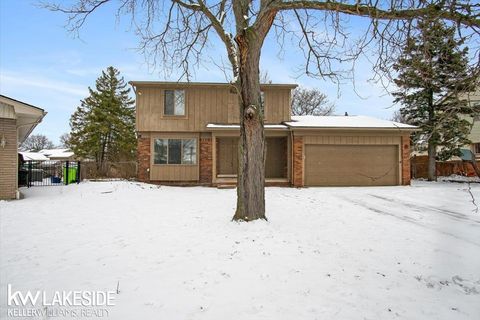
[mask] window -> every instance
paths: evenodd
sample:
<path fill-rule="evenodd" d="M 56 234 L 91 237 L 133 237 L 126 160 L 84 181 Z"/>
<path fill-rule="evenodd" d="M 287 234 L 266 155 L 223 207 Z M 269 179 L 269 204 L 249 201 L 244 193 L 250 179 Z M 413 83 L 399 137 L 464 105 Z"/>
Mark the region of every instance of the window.
<path fill-rule="evenodd" d="M 164 115 L 175 116 L 185 116 L 185 90 L 164 90 Z"/>
<path fill-rule="evenodd" d="M 167 151 L 168 157 L 168 164 L 181 164 L 181 154 L 182 140 L 178 139 L 168 139 L 168 153 Z"/>
<path fill-rule="evenodd" d="M 154 143 L 154 164 L 167 164 L 168 144 L 168 139 L 156 139 Z"/>
<path fill-rule="evenodd" d="M 480 114 L 476 113 L 478 114 L 474 116 L 474 122 L 476 122 L 480 121 Z M 480 103 L 475 103 L 474 105 L 474 109 L 476 109 L 477 113 L 480 108 Z"/>
<path fill-rule="evenodd" d="M 182 143 L 182 164 L 195 164 L 196 162 L 196 140 L 194 139 L 184 139 Z"/>
<path fill-rule="evenodd" d="M 196 139 L 154 139 L 154 164 L 196 164 Z"/>
<path fill-rule="evenodd" d="M 480 143 L 475 143 L 474 146 L 474 150 L 475 154 L 480 154 Z"/>

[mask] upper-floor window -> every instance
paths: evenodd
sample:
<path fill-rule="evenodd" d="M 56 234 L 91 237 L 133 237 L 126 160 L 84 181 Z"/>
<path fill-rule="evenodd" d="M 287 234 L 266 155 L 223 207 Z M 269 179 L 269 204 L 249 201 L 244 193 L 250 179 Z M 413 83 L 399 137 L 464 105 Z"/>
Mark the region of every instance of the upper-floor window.
<path fill-rule="evenodd" d="M 474 109 L 477 113 L 473 118 L 473 121 L 476 122 L 480 121 L 480 114 L 478 114 L 479 110 L 480 110 L 480 103 L 476 102 L 478 103 L 474 103 L 473 106 Z"/>
<path fill-rule="evenodd" d="M 480 143 L 475 143 L 474 146 L 474 150 L 475 154 L 480 154 Z"/>
<path fill-rule="evenodd" d="M 197 143 L 196 139 L 154 139 L 154 164 L 196 164 L 197 152 L 196 154 Z"/>
<path fill-rule="evenodd" d="M 164 90 L 164 115 L 179 116 L 185 116 L 185 90 Z"/>

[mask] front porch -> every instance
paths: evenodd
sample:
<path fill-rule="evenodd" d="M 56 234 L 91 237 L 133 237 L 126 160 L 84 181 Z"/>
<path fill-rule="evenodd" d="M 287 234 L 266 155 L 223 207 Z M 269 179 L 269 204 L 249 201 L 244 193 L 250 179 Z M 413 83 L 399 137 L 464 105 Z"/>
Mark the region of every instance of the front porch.
<path fill-rule="evenodd" d="M 216 186 L 227 185 L 233 185 L 237 183 L 238 160 L 238 152 L 239 134 L 238 130 L 225 130 L 212 132 L 212 185 Z M 286 186 L 290 184 L 291 170 L 290 160 L 291 148 L 289 132 L 285 130 L 266 130 L 266 161 L 265 165 L 266 185 L 271 185 Z"/>

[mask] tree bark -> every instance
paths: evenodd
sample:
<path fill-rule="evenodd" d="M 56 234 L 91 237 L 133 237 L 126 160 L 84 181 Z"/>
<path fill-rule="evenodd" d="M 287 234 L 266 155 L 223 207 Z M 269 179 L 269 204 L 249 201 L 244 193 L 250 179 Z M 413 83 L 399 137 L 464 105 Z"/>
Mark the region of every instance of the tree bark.
<path fill-rule="evenodd" d="M 429 141 L 428 146 L 428 181 L 437 181 L 436 172 L 436 145 L 432 142 Z"/>
<path fill-rule="evenodd" d="M 261 102 L 261 98 L 259 74 L 259 67 L 261 43 L 256 38 L 253 32 L 249 34 L 248 28 L 243 34 L 237 36 L 235 40 L 238 46 L 240 59 L 239 64 L 239 77 L 238 82 L 240 94 L 240 140 L 238 153 L 239 159 L 237 190 L 237 207 L 233 220 L 238 220 L 249 221 L 259 219 L 266 219 L 265 212 L 265 146 L 264 127 L 263 123 L 264 117 L 264 111 Z"/>
<path fill-rule="evenodd" d="M 433 98 L 433 90 L 429 89 L 429 124 L 431 127 L 431 131 L 430 136 L 428 140 L 428 181 L 437 181 L 436 170 L 436 150 L 437 146 L 436 142 L 437 140 L 437 136 L 435 122 L 435 112 Z"/>

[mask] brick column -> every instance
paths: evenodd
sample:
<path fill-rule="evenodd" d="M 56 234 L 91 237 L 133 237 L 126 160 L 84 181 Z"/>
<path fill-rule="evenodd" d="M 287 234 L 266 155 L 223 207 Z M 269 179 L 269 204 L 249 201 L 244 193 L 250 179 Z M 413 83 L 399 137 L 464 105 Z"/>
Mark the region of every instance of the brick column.
<path fill-rule="evenodd" d="M 149 134 L 143 133 L 139 135 L 137 142 L 137 158 L 138 166 L 137 177 L 138 181 L 146 182 L 150 182 L 150 171 L 151 151 L 151 147 L 150 138 Z"/>
<path fill-rule="evenodd" d="M 212 150 L 212 138 L 200 138 L 200 154 L 199 161 L 200 169 L 199 178 L 201 184 L 211 184 L 212 182 L 213 159 Z"/>
<path fill-rule="evenodd" d="M 293 142 L 293 167 L 292 182 L 293 186 L 298 187 L 300 187 L 304 186 L 303 175 L 303 137 L 294 137 Z"/>
<path fill-rule="evenodd" d="M 401 144 L 402 166 L 402 185 L 410 185 L 411 176 L 410 161 L 410 136 L 408 135 L 403 135 L 401 139 Z"/>

